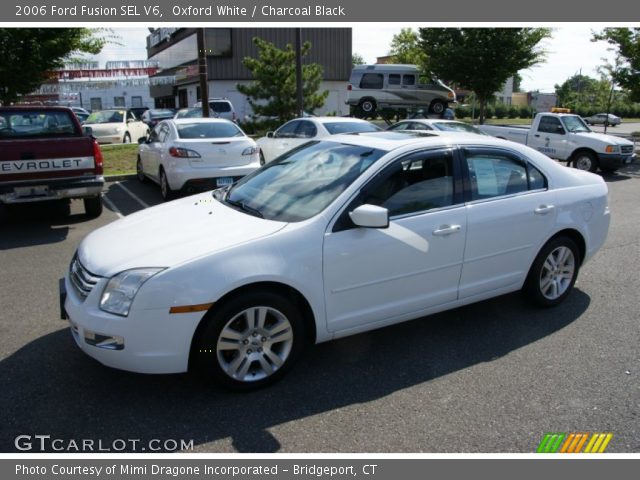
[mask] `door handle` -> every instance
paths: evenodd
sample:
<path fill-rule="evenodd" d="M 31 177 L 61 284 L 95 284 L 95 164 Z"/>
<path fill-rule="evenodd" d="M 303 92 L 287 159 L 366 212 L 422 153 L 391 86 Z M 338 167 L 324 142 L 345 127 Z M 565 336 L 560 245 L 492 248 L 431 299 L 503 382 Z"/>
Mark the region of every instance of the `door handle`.
<path fill-rule="evenodd" d="M 442 225 L 436 229 L 432 232 L 434 236 L 444 236 L 459 232 L 461 230 L 461 226 L 459 225 Z"/>
<path fill-rule="evenodd" d="M 535 209 L 533 213 L 540 215 L 544 215 L 549 213 L 555 209 L 554 205 L 541 205 Z"/>
<path fill-rule="evenodd" d="M 534 136 L 537 138 L 541 137 L 540 136 L 540 134 L 535 134 Z"/>

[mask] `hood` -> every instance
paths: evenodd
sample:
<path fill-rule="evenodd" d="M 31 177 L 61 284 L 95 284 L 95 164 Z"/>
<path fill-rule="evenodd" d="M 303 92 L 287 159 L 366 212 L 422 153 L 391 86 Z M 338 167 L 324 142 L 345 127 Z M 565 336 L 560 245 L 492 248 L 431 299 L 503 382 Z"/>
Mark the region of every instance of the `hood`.
<path fill-rule="evenodd" d="M 632 145 L 633 142 L 623 138 L 611 135 L 601 133 L 591 132 L 581 132 L 579 133 L 575 133 L 575 135 L 586 138 L 599 140 L 606 143 L 613 145 Z"/>
<path fill-rule="evenodd" d="M 100 136 L 111 135 L 116 130 L 120 127 L 124 127 L 124 124 L 121 122 L 110 122 L 108 123 L 84 123 L 82 127 L 91 127 L 92 131 L 95 136 Z"/>
<path fill-rule="evenodd" d="M 286 223 L 262 219 L 228 207 L 213 199 L 211 192 L 195 195 L 143 210 L 107 225 L 89 234 L 83 241 L 78 250 L 79 259 L 87 269 L 96 275 L 108 277 L 127 269 L 146 267 L 171 267 L 192 259 L 227 249 L 274 233 L 282 229 Z"/>

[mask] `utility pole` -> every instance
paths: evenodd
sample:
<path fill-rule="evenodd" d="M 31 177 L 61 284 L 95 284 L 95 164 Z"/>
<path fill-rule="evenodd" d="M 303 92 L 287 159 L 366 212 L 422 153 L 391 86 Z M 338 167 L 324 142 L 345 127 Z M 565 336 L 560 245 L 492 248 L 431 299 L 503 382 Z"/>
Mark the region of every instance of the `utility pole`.
<path fill-rule="evenodd" d="M 297 28 L 295 33 L 296 37 L 295 47 L 296 59 L 296 81 L 297 103 L 297 107 L 298 117 L 302 117 L 304 110 L 303 90 L 302 73 L 302 69 L 301 50 L 302 46 L 301 35 L 301 28 Z"/>
<path fill-rule="evenodd" d="M 210 116 L 208 99 L 209 97 L 208 90 L 207 67 L 206 53 L 205 36 L 205 28 L 198 28 L 196 33 L 197 37 L 198 59 L 198 63 L 200 87 L 201 96 L 202 112 L 203 117 L 207 118 Z"/>

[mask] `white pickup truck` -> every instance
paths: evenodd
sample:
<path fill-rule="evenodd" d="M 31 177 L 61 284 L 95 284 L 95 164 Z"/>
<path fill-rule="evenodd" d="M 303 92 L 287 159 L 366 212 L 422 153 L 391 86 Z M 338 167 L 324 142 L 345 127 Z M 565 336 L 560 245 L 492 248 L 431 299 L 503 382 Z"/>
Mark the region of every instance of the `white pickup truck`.
<path fill-rule="evenodd" d="M 634 144 L 630 141 L 619 137 L 593 132 L 579 116 L 570 114 L 546 113 L 538 113 L 535 118 L 531 127 L 483 125 L 478 127 L 484 132 L 490 135 L 530 146 L 552 158 L 563 161 L 579 169 L 594 172 L 599 168 L 606 172 L 612 172 L 633 161 L 634 157 Z"/>

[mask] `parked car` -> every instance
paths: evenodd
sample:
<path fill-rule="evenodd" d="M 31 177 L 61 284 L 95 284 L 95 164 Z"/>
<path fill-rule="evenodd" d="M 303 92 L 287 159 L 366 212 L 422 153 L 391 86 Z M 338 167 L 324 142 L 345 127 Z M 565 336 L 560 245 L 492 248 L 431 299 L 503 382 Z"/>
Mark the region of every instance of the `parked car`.
<path fill-rule="evenodd" d="M 435 79 L 428 83 L 421 83 L 420 79 L 421 75 L 420 69 L 415 65 L 382 64 L 374 65 L 358 65 L 353 67 L 348 86 L 348 97 L 346 103 L 357 109 L 356 113 L 365 116 L 374 116 L 378 110 L 385 108 L 414 108 L 427 107 L 431 113 L 440 115 L 444 113 L 450 103 L 456 103 L 455 92 L 439 80 Z"/>
<path fill-rule="evenodd" d="M 81 107 L 70 107 L 73 112 L 77 114 L 89 115 L 90 113 L 91 112 Z"/>
<path fill-rule="evenodd" d="M 174 117 L 176 112 L 172 109 L 147 109 L 143 114 L 141 118 L 143 122 L 147 125 L 149 129 L 153 129 L 159 122 L 166 119 L 170 119 Z"/>
<path fill-rule="evenodd" d="M 130 110 L 111 109 L 92 112 L 83 125 L 91 128 L 94 136 L 100 144 L 130 143 L 134 140 L 146 135 L 148 129 L 147 125 L 137 118 Z"/>
<path fill-rule="evenodd" d="M 524 144 L 536 149 L 552 158 L 564 161 L 578 169 L 596 172 L 599 168 L 605 172 L 612 172 L 633 161 L 635 157 L 633 142 L 619 137 L 592 132 L 579 115 L 556 113 L 538 113 L 535 118 L 531 127 L 484 125 L 478 127 L 484 132 L 490 135 Z"/>
<path fill-rule="evenodd" d="M 142 119 L 142 117 L 145 111 L 149 110 L 149 107 L 131 107 L 130 110 L 138 119 Z"/>
<path fill-rule="evenodd" d="M 202 118 L 203 116 L 202 107 L 194 107 L 192 108 L 187 108 L 181 109 L 177 111 L 173 118 L 175 119 L 184 118 Z M 215 111 L 210 110 L 209 114 L 211 118 L 219 118 L 219 116 Z"/>
<path fill-rule="evenodd" d="M 610 222 L 607 187 L 601 176 L 566 168 L 527 146 L 476 135 L 446 134 L 424 137 L 384 132 L 326 137 L 285 154 L 233 185 L 138 212 L 92 232 L 81 242 L 65 278 L 64 311 L 78 347 L 107 366 L 143 373 L 174 373 L 197 367 L 225 386 L 245 390 L 263 386 L 280 378 L 308 346 L 446 310 L 522 289 L 533 302 L 545 307 L 557 306 L 570 295 L 580 269 L 605 242 Z"/>
<path fill-rule="evenodd" d="M 400 121 L 388 127 L 387 130 L 399 132 L 406 131 L 434 131 L 457 132 L 472 133 L 482 135 L 488 135 L 472 125 L 463 122 L 439 119 L 410 119 Z"/>
<path fill-rule="evenodd" d="M 260 150 L 260 158 L 261 164 L 269 162 L 286 152 L 307 142 L 342 133 L 367 132 L 381 131 L 379 127 L 367 121 L 359 119 L 346 117 L 305 117 L 292 120 L 284 124 L 274 132 L 268 132 L 266 136 L 256 140 Z"/>
<path fill-rule="evenodd" d="M 236 124 L 222 119 L 204 118 L 194 119 L 186 118 L 161 121 L 146 138 L 141 138 L 137 162 L 137 177 L 142 182 L 151 179 L 160 185 L 163 199 L 168 200 L 179 190 L 187 193 L 229 185 L 259 167 L 258 146 Z"/>
<path fill-rule="evenodd" d="M 90 115 L 89 113 L 85 113 L 79 112 L 74 111 L 74 113 L 82 125 L 87 120 Z"/>
<path fill-rule="evenodd" d="M 93 217 L 99 216 L 102 211 L 101 193 L 104 185 L 102 154 L 97 142 L 82 127 L 71 109 L 64 107 L 36 106 L 38 107 L 0 107 L 0 183 L 0 203 L 8 204 L 79 198 L 83 199 L 86 214 Z"/>
<path fill-rule="evenodd" d="M 586 118 L 585 116 L 584 121 L 589 125 L 599 125 L 616 126 L 621 123 L 621 118 L 613 114 L 599 113 Z"/>
<path fill-rule="evenodd" d="M 209 103 L 210 115 L 215 114 L 217 117 L 228 120 L 233 122 L 237 122 L 237 117 L 235 109 L 232 103 L 229 99 L 223 98 L 209 98 Z M 196 108 L 202 108 L 202 102 L 200 101 L 193 106 Z"/>

